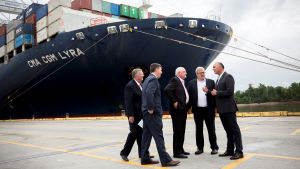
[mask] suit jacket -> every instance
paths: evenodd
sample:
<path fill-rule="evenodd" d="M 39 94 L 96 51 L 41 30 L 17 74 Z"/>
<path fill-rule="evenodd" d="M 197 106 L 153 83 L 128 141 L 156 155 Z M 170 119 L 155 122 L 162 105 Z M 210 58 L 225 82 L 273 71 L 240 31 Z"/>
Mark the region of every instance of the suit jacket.
<path fill-rule="evenodd" d="M 224 73 L 220 79 L 219 80 L 218 84 L 216 84 L 217 95 L 216 96 L 216 101 L 217 111 L 220 113 L 236 112 L 238 109 L 236 103 L 234 99 L 234 84 L 235 86 L 234 78 L 229 74 L 225 72 Z"/>
<path fill-rule="evenodd" d="M 161 103 L 161 94 L 160 85 L 158 79 L 152 74 L 150 74 L 145 80 L 142 86 L 143 87 L 142 96 L 142 109 L 143 115 L 147 114 L 149 109 L 154 111 L 154 114 L 162 115 L 163 113 L 163 111 Z"/>
<path fill-rule="evenodd" d="M 185 110 L 186 108 L 186 96 L 185 92 L 184 87 L 181 82 L 179 78 L 176 76 L 172 78 L 171 78 L 169 82 L 165 88 L 164 89 L 165 92 L 168 99 L 170 103 L 170 113 L 175 110 L 174 105 L 175 102 L 178 102 L 178 110 Z"/>
<path fill-rule="evenodd" d="M 193 114 L 196 107 L 197 109 L 198 105 L 198 94 L 197 79 L 192 79 L 188 84 L 188 90 L 190 98 L 189 101 L 189 108 L 191 105 L 192 109 Z M 215 89 L 215 83 L 214 81 L 210 79 L 206 79 L 206 86 L 208 89 L 208 91 L 206 95 L 207 102 L 207 106 L 210 111 L 214 111 L 216 104 L 215 97 L 211 95 L 211 90 Z"/>
<path fill-rule="evenodd" d="M 124 91 L 124 95 L 125 107 L 126 111 L 125 112 L 127 116 L 136 116 L 134 117 L 140 118 L 142 117 L 141 106 L 141 102 L 142 92 L 140 88 L 133 78 L 131 81 L 129 81 L 125 87 Z"/>

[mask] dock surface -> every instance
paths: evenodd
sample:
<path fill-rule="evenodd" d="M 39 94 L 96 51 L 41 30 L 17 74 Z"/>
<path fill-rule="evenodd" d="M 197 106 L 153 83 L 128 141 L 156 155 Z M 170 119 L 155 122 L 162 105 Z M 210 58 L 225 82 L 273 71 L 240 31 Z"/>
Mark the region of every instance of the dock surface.
<path fill-rule="evenodd" d="M 90 169 L 101 169 L 162 168 L 160 164 L 154 165 L 141 165 L 138 156 L 136 143 L 129 157 L 130 161 L 126 162 L 122 161 L 119 154 L 123 146 L 129 130 L 127 120 L 35 120 L 33 121 L 12 121 L 0 122 L 0 169 L 81 169 L 85 168 Z M 184 146 L 185 150 L 191 153 L 188 159 L 178 159 L 181 161 L 180 165 L 173 168 L 182 169 L 249 169 L 253 168 L 258 169 L 280 169 L 284 168 L 295 169 L 300 169 L 300 117 L 249 117 L 245 118 L 239 117 L 238 122 L 241 127 L 245 158 L 239 160 L 233 161 L 226 157 L 218 157 L 218 155 L 210 155 L 210 148 L 206 128 L 204 127 L 205 146 L 204 150 L 204 154 L 198 155 L 193 154 L 196 150 L 195 139 L 195 125 L 193 119 L 188 119 Z M 172 123 L 170 119 L 163 119 L 164 126 L 163 130 L 166 144 L 167 151 L 172 156 Z M 219 118 L 217 116 L 216 123 L 217 142 L 220 148 L 219 153 L 223 153 L 226 147 L 226 135 Z M 158 160 L 158 156 L 154 140 L 151 142 L 150 153 Z"/>

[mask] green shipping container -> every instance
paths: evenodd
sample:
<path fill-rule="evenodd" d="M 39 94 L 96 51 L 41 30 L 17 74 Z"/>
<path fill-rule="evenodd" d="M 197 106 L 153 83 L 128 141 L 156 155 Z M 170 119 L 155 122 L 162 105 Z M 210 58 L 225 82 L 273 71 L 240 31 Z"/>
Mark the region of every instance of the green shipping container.
<path fill-rule="evenodd" d="M 138 16 L 139 19 L 144 19 L 145 17 L 145 11 L 144 10 L 140 8 L 139 11 L 139 16 L 138 14 L 139 18 Z"/>
<path fill-rule="evenodd" d="M 138 8 L 134 7 L 130 7 L 130 15 L 128 15 L 132 18 L 136 18 L 137 20 L 138 16 Z"/>
<path fill-rule="evenodd" d="M 158 18 L 157 14 L 153 13 L 151 13 L 151 18 Z"/>
<path fill-rule="evenodd" d="M 120 14 L 121 16 L 125 16 L 129 17 L 130 15 L 130 11 L 129 6 L 121 4 L 120 7 L 120 11 L 121 9 Z"/>
<path fill-rule="evenodd" d="M 111 3 L 110 2 L 102 1 L 102 12 L 111 14 Z"/>

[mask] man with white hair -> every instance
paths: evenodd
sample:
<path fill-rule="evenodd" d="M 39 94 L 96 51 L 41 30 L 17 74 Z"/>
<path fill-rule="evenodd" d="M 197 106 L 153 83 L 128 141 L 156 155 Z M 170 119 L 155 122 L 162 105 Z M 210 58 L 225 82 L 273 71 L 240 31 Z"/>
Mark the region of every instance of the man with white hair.
<path fill-rule="evenodd" d="M 187 73 L 184 67 L 178 67 L 175 71 L 175 77 L 171 78 L 164 90 L 170 103 L 170 114 L 172 119 L 173 129 L 173 153 L 175 158 L 189 158 L 185 155 L 189 155 L 190 153 L 184 151 L 183 147 L 185 134 L 186 125 L 187 113 L 187 104 L 189 101 L 189 96 L 185 83 L 184 78 L 185 80 Z"/>
<path fill-rule="evenodd" d="M 215 130 L 215 107 L 216 109 L 215 97 L 211 95 L 210 91 L 212 91 L 215 87 L 215 82 L 212 80 L 205 77 L 205 69 L 202 67 L 197 67 L 195 71 L 197 78 L 191 80 L 188 84 L 188 90 L 190 97 L 189 105 L 192 107 L 192 112 L 194 116 L 194 119 L 196 127 L 196 140 L 197 150 L 194 154 L 198 155 L 203 153 L 204 144 L 203 125 L 203 121 L 205 121 L 208 133 L 211 151 L 211 155 L 217 154 L 219 148 L 217 144 L 217 140 Z"/>

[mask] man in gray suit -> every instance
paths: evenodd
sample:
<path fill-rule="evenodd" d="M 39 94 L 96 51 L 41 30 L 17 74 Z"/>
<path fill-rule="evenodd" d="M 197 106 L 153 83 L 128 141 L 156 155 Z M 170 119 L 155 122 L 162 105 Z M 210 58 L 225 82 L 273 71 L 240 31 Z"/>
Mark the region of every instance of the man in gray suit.
<path fill-rule="evenodd" d="M 227 136 L 227 148 L 225 153 L 219 155 L 220 157 L 233 156 L 229 159 L 234 160 L 243 158 L 243 147 L 242 142 L 241 133 L 238 123 L 237 125 L 236 112 L 238 109 L 236 103 L 234 99 L 234 84 L 235 86 L 234 78 L 229 74 L 224 71 L 224 66 L 221 62 L 216 62 L 213 66 L 214 73 L 219 75 L 218 79 L 216 82 L 216 89 L 211 90 L 211 94 L 216 97 L 216 102 L 217 112 L 219 113 L 221 121 L 226 132 Z"/>
<path fill-rule="evenodd" d="M 142 102 L 143 124 L 143 129 L 142 142 L 141 149 L 142 147 L 141 158 L 141 165 L 150 164 L 157 164 L 159 161 L 152 160 L 149 155 L 148 151 L 151 143 L 151 139 L 153 135 L 155 141 L 160 159 L 162 166 L 175 166 L 179 164 L 179 161 L 173 161 L 169 154 L 166 152 L 163 134 L 162 128 L 163 128 L 162 118 L 163 112 L 161 104 L 161 94 L 160 85 L 158 80 L 161 76 L 162 72 L 162 66 L 157 63 L 152 63 L 150 66 L 150 71 L 151 73 L 145 80 L 142 87 L 143 88 L 142 93 Z"/>

